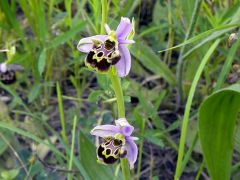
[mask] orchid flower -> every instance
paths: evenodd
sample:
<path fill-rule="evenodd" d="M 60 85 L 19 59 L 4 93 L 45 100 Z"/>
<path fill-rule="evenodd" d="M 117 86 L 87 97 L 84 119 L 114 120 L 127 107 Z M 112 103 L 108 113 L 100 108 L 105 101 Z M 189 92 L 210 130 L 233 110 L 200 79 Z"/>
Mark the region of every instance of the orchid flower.
<path fill-rule="evenodd" d="M 0 81 L 5 84 L 11 84 L 15 82 L 16 80 L 16 73 L 14 72 L 18 71 L 22 71 L 23 69 L 23 67 L 19 65 L 15 64 L 8 64 L 5 62 L 1 63 L 0 64 Z"/>
<path fill-rule="evenodd" d="M 134 140 L 136 140 L 139 138 L 133 137 L 131 135 L 134 129 L 134 127 L 130 125 L 126 119 L 125 118 L 121 118 L 115 121 L 116 125 L 100 125 L 95 127 L 91 132 L 92 135 L 100 137 L 104 139 L 104 141 L 97 149 L 97 153 L 98 161 L 99 161 L 106 164 L 112 164 L 116 162 L 119 158 L 124 158 L 125 156 L 128 160 L 131 169 L 133 168 L 137 158 L 138 153 L 138 149 L 136 144 L 135 144 Z"/>
<path fill-rule="evenodd" d="M 97 35 L 81 39 L 77 46 L 78 50 L 87 54 L 85 61 L 86 66 L 87 66 L 100 72 L 108 72 L 108 71 L 112 65 L 115 65 L 119 77 L 123 77 L 129 74 L 131 66 L 131 58 L 130 53 L 126 45 L 134 43 L 134 40 L 127 40 L 127 38 L 133 29 L 132 24 L 128 18 L 122 17 L 120 23 L 115 31 L 111 30 L 107 24 L 105 24 L 105 28 L 108 35 Z"/>

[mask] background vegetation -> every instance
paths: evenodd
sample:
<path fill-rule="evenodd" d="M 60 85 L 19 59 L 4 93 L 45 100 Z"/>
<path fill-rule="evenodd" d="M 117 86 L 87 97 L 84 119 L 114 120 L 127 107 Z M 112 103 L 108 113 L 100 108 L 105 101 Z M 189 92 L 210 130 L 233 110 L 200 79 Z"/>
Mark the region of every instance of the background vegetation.
<path fill-rule="evenodd" d="M 23 72 L 17 74 L 17 83 L 7 86 L 0 82 L 0 179 L 114 179 L 122 179 L 119 163 L 112 166 L 104 166 L 96 163 L 95 140 L 88 132 L 97 124 L 112 123 L 117 116 L 114 94 L 109 79 L 105 76 L 89 71 L 84 65 L 85 54 L 79 52 L 76 48 L 78 42 L 81 38 L 100 33 L 101 13 L 101 0 L 0 0 L 0 49 L 7 49 L 16 48 L 15 56 L 10 56 L 5 53 L 0 54 L 1 62 L 8 60 L 25 68 Z M 135 19 L 135 43 L 130 49 L 132 56 L 132 68 L 129 76 L 122 80 L 128 119 L 135 127 L 135 135 L 141 139 L 137 142 L 139 149 L 139 156 L 132 175 L 137 179 L 173 179 L 176 167 L 178 155 L 183 155 L 184 149 L 178 151 L 179 144 L 185 149 L 185 154 L 179 170 L 182 179 L 208 179 L 209 175 L 204 162 L 198 134 L 198 112 L 200 105 L 207 96 L 222 88 L 239 81 L 239 42 L 232 49 L 228 43 L 229 34 L 238 32 L 240 20 L 240 0 L 234 0 L 195 0 L 110 0 L 108 4 L 108 17 L 107 21 L 111 28 L 115 29 L 122 16 Z M 238 130 L 234 140 L 233 167 L 229 168 L 233 178 L 239 179 L 239 167 L 240 135 Z M 187 131 L 185 143 L 183 139 L 179 142 L 182 122 Z M 221 127 L 222 135 L 225 129 Z"/>

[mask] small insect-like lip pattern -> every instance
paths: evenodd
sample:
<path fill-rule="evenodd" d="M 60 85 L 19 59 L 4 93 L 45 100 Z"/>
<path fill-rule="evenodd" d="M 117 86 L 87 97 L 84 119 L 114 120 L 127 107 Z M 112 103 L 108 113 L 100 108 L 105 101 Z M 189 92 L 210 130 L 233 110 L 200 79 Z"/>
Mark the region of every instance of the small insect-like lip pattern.
<path fill-rule="evenodd" d="M 5 84 L 8 85 L 12 84 L 16 82 L 16 73 L 14 71 L 10 70 L 9 70 L 4 73 L 0 72 L 0 81 Z"/>
<path fill-rule="evenodd" d="M 121 58 L 120 53 L 118 50 L 118 48 L 115 43 L 114 41 L 110 41 L 108 38 L 105 42 L 96 41 L 93 47 L 93 48 L 88 54 L 85 61 L 86 65 L 91 67 L 101 72 L 107 72 L 111 66 L 111 65 L 115 65 Z"/>
<path fill-rule="evenodd" d="M 102 143 L 97 149 L 97 156 L 100 161 L 101 162 L 105 164 L 113 164 L 119 160 L 121 158 L 122 158 L 126 157 L 127 153 L 127 151 L 123 149 L 123 142 L 122 140 L 110 137 L 109 138 L 105 138 L 105 142 Z"/>
<path fill-rule="evenodd" d="M 15 83 L 17 79 L 16 76 L 16 71 L 22 71 L 23 69 L 23 67 L 19 65 L 15 64 L 11 64 L 7 65 L 6 63 L 1 63 L 0 66 L 0 81 L 5 84 L 8 85 Z"/>

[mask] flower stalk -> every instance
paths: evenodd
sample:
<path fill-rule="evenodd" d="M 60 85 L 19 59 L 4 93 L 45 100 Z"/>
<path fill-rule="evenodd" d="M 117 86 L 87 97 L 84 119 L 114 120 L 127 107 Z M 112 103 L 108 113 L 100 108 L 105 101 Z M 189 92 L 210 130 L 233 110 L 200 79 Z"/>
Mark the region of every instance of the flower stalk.
<path fill-rule="evenodd" d="M 121 163 L 122 173 L 125 180 L 130 180 L 130 168 L 132 169 L 137 159 L 138 149 L 134 141 L 138 139 L 138 138 L 130 136 L 135 128 L 129 124 L 125 117 L 125 108 L 123 94 L 120 77 L 124 77 L 128 75 L 131 67 L 131 56 L 127 45 L 135 43 L 128 37 L 132 37 L 134 33 L 133 22 L 131 23 L 130 19 L 126 17 L 121 17 L 121 20 L 116 30 L 112 30 L 106 23 L 107 19 L 107 7 L 108 5 L 107 0 L 101 0 L 102 6 L 102 21 L 101 23 L 100 34 L 94 36 L 82 38 L 78 43 L 77 47 L 80 52 L 87 53 L 85 60 L 85 65 L 91 70 L 108 75 L 111 81 L 113 90 L 114 90 L 117 102 L 118 120 L 115 121 L 116 125 L 105 125 L 97 126 L 91 130 L 91 134 L 102 138 L 103 142 L 97 149 L 98 162 L 105 164 L 112 164 L 116 162 L 120 159 Z M 104 28 L 105 28 L 107 35 L 104 35 Z"/>
<path fill-rule="evenodd" d="M 114 68 L 110 71 L 109 72 L 109 77 L 111 81 L 113 89 L 115 93 L 117 101 L 118 113 L 118 118 L 124 118 L 125 116 L 125 108 L 123 94 L 121 86 L 120 78 L 117 76 L 115 68 Z"/>
<path fill-rule="evenodd" d="M 121 84 L 120 79 L 114 71 L 115 70 L 114 68 L 110 71 L 109 72 L 109 76 L 112 84 L 113 90 L 114 88 L 115 95 L 117 99 L 118 113 L 118 118 L 124 118 L 125 116 L 125 107 L 123 94 Z M 120 159 L 122 172 L 123 174 L 124 180 L 129 180 L 130 178 L 130 171 L 128 163 L 128 160 L 126 158 L 122 158 Z"/>
<path fill-rule="evenodd" d="M 109 72 L 109 77 L 111 81 L 114 92 L 117 99 L 118 114 L 118 118 L 124 118 L 125 116 L 125 108 L 123 94 L 120 79 L 116 73 L 116 70 L 114 66 Z M 129 161 L 125 158 L 121 158 L 121 165 L 123 176 L 124 179 L 126 180 L 130 179 L 130 172 L 128 162 Z M 101 30 L 101 34 L 102 34 L 104 30 L 104 26 L 106 22 L 107 16 L 107 0 L 101 0 L 102 4 L 102 17 Z"/>
<path fill-rule="evenodd" d="M 121 84 L 120 79 L 116 73 L 116 70 L 114 66 L 109 72 L 109 77 L 111 81 L 114 92 L 117 99 L 118 114 L 118 118 L 124 118 L 125 116 L 125 107 L 123 94 Z M 128 163 L 128 160 L 125 158 L 121 158 L 121 167 L 124 179 L 125 180 L 131 179 L 130 178 L 130 171 Z M 101 0 L 102 4 L 102 15 L 101 30 L 101 34 L 103 34 L 104 28 L 106 22 L 107 16 L 107 0 Z"/>

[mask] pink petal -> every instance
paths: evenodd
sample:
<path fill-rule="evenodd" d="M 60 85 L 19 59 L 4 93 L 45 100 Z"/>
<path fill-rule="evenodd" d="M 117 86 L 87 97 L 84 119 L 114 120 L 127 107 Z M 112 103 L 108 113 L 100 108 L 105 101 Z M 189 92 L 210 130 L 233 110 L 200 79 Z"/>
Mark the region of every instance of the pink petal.
<path fill-rule="evenodd" d="M 108 136 L 115 137 L 113 136 L 117 133 L 120 133 L 120 127 L 112 125 L 100 125 L 95 127 L 91 130 L 90 134 L 91 132 L 91 135 L 102 137 L 110 137 Z"/>
<path fill-rule="evenodd" d="M 127 158 L 129 162 L 130 168 L 133 169 L 134 165 L 135 161 L 136 162 L 138 154 L 138 150 L 137 146 L 131 137 L 126 137 L 126 141 L 125 148 L 127 151 Z"/>
<path fill-rule="evenodd" d="M 134 127 L 130 125 L 129 126 L 125 126 L 121 128 L 121 134 L 123 134 L 125 136 L 130 136 L 134 130 Z"/>
<path fill-rule="evenodd" d="M 115 121 L 116 125 L 120 127 L 121 131 L 121 135 L 122 134 L 125 136 L 130 136 L 132 133 L 134 129 L 134 127 L 130 125 L 126 119 L 127 118 L 119 118 L 119 119 Z"/>
<path fill-rule="evenodd" d="M 131 58 L 130 53 L 127 47 L 123 45 L 119 45 L 119 49 L 121 57 L 121 58 L 117 64 L 115 65 L 117 70 L 118 74 L 119 77 L 123 77 L 129 74 L 129 73 L 131 66 Z"/>
<path fill-rule="evenodd" d="M 6 72 L 8 68 L 7 69 L 7 65 L 4 61 L 4 63 L 1 63 L 0 66 L 0 72 L 5 73 Z"/>
<path fill-rule="evenodd" d="M 91 51 L 93 47 L 93 43 L 92 39 L 96 39 L 101 41 L 105 41 L 106 40 L 108 36 L 106 35 L 96 35 L 94 36 L 89 37 L 85 38 L 82 38 L 79 42 L 77 46 L 77 49 L 82 52 L 86 53 L 90 53 L 88 52 Z"/>
<path fill-rule="evenodd" d="M 117 28 L 116 30 L 116 34 L 119 40 L 120 39 L 126 39 L 126 38 L 132 30 L 132 25 L 129 19 L 130 18 L 122 17 L 120 23 Z"/>

